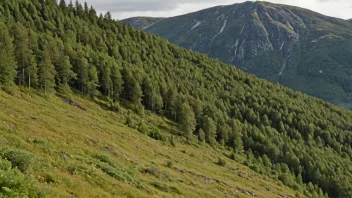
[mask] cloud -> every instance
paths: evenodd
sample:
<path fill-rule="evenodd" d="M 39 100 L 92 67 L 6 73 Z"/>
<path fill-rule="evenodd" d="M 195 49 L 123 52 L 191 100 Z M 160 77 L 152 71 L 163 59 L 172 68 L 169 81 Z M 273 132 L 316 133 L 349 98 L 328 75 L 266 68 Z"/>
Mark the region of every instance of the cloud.
<path fill-rule="evenodd" d="M 110 11 L 113 15 L 114 18 L 121 19 L 136 16 L 168 17 L 184 14 L 219 5 L 227 5 L 244 2 L 246 0 L 169 0 L 100 0 L 86 0 L 88 4 L 92 5 L 100 12 Z M 287 4 L 305 8 L 327 15 L 347 19 L 352 17 L 352 0 L 266 0 L 275 3 Z"/>

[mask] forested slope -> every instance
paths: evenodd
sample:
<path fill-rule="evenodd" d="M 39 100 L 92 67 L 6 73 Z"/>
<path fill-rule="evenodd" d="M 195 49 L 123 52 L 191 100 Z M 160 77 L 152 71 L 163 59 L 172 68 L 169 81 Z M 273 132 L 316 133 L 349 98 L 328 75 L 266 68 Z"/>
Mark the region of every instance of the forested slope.
<path fill-rule="evenodd" d="M 147 31 L 168 39 L 170 42 L 194 51 L 201 52 L 242 69 L 257 76 L 280 84 L 335 104 L 351 109 L 352 105 L 351 101 L 352 95 L 351 85 L 352 63 L 350 56 L 352 52 L 352 24 L 345 20 L 327 16 L 303 8 L 260 1 L 249 1 L 226 6 L 218 6 L 179 16 L 167 18 L 146 29 Z M 131 19 L 124 22 L 133 24 L 136 19 Z"/>
<path fill-rule="evenodd" d="M 109 13 L 97 17 L 94 8 L 88 8 L 87 4 L 66 5 L 64 0 L 60 1 L 58 6 L 55 0 L 8 0 L 0 2 L 0 86 L 9 93 L 16 84 L 27 89 L 37 89 L 47 96 L 56 92 L 65 95 L 70 95 L 74 90 L 114 110 L 118 110 L 120 103 L 142 116 L 151 112 L 168 117 L 177 123 L 180 130 L 190 144 L 206 142 L 211 146 L 233 150 L 232 158 L 239 156 L 246 156 L 245 164 L 255 171 L 268 176 L 310 197 L 352 197 L 352 170 L 350 165 L 352 161 L 352 116 L 351 112 L 276 84 L 261 80 L 240 70 L 200 54 L 172 45 L 165 40 L 123 24 L 112 20 Z M 131 119 L 127 119 L 128 125 L 143 129 L 143 123 L 131 124 Z M 158 138 L 157 133 L 150 136 Z"/>

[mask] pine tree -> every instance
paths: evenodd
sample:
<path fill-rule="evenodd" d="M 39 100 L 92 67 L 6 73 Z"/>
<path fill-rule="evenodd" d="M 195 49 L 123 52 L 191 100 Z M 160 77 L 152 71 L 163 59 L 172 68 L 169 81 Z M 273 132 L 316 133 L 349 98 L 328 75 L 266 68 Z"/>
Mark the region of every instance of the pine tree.
<path fill-rule="evenodd" d="M 113 90 L 112 97 L 114 101 L 115 101 L 119 100 L 121 92 L 122 92 L 124 82 L 123 81 L 120 71 L 116 65 L 114 66 L 113 66 L 111 74 L 112 86 L 112 92 Z"/>
<path fill-rule="evenodd" d="M 29 44 L 29 52 L 30 56 L 26 58 L 28 58 L 28 64 L 26 70 L 28 83 L 27 84 L 30 89 L 33 86 L 37 86 L 38 84 L 38 71 L 37 58 L 36 54 L 38 54 L 37 52 L 39 51 L 38 48 L 37 36 L 33 30 L 29 29 L 28 33 L 29 39 L 28 46 Z"/>
<path fill-rule="evenodd" d="M 205 134 L 205 136 L 206 142 L 210 144 L 211 145 L 215 145 L 216 141 L 216 125 L 213 119 L 206 115 L 203 119 L 203 123 L 202 128 Z"/>
<path fill-rule="evenodd" d="M 64 0 L 60 0 L 59 5 L 60 9 L 64 10 L 65 9 L 67 8 L 66 1 Z"/>
<path fill-rule="evenodd" d="M 168 92 L 167 93 L 166 105 L 164 106 L 168 107 L 165 109 L 170 112 L 170 116 L 174 116 L 175 112 L 176 114 L 176 109 L 175 105 L 176 101 L 176 92 L 174 88 L 169 88 Z"/>
<path fill-rule="evenodd" d="M 202 128 L 201 127 L 198 131 L 198 138 L 201 143 L 204 143 L 205 141 L 205 134 Z"/>
<path fill-rule="evenodd" d="M 89 75 L 88 71 L 89 67 L 89 64 L 86 58 L 82 56 L 80 56 L 76 61 L 77 65 L 76 66 L 76 71 L 80 88 L 82 94 L 85 94 L 87 88 L 87 84 L 89 79 Z"/>
<path fill-rule="evenodd" d="M 87 94 L 92 98 L 96 95 L 97 89 L 97 88 L 99 85 L 98 73 L 96 67 L 92 65 L 90 65 L 88 69 L 87 82 Z"/>
<path fill-rule="evenodd" d="M 7 27 L 4 22 L 0 21 L 0 74 L 0 87 L 5 87 L 10 88 L 17 74 L 16 67 L 17 69 L 17 64 L 15 59 L 14 52 L 13 39 L 10 35 L 8 31 Z"/>
<path fill-rule="evenodd" d="M 188 141 L 190 141 L 192 138 L 193 133 L 196 128 L 196 122 L 195 115 L 193 111 L 193 110 L 188 103 L 183 103 L 181 109 L 180 113 L 179 118 L 180 129 L 184 132 L 184 134 Z"/>
<path fill-rule="evenodd" d="M 45 95 L 54 91 L 55 83 L 55 77 L 56 73 L 55 68 L 52 62 L 51 57 L 49 53 L 49 51 L 47 47 L 45 47 L 43 51 L 43 53 L 41 61 L 39 65 L 39 83 L 44 92 Z"/>
<path fill-rule="evenodd" d="M 18 84 L 24 86 L 26 82 L 26 72 L 25 74 L 28 65 L 29 57 L 31 57 L 31 55 L 29 49 L 29 42 L 26 28 L 20 23 L 16 23 L 14 26 L 13 30 L 15 49 L 15 55 L 18 65 L 18 71 L 19 69 L 18 76 Z"/>
<path fill-rule="evenodd" d="M 113 83 L 111 79 L 111 70 L 110 68 L 106 63 L 103 67 L 102 75 L 101 80 L 101 85 L 104 90 L 104 94 L 109 97 L 110 97 L 111 90 L 113 86 Z"/>
<path fill-rule="evenodd" d="M 27 84 L 30 89 L 33 86 L 37 86 L 38 82 L 38 68 L 37 63 L 36 56 L 34 55 L 32 50 L 29 50 L 29 52 L 30 56 L 28 57 L 26 71 L 25 69 L 25 73 L 27 73 Z"/>
<path fill-rule="evenodd" d="M 129 95 L 129 97 L 131 101 L 132 102 L 137 104 L 140 103 L 143 95 L 140 84 L 135 80 L 132 81 L 131 89 Z"/>

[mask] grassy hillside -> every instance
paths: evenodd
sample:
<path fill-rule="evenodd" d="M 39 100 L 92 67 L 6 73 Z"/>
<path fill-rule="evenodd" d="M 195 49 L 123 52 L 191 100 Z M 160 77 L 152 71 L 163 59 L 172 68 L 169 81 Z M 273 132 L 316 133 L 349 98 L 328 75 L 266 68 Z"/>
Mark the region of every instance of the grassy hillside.
<path fill-rule="evenodd" d="M 0 164 L 0 196 L 16 197 L 16 191 L 23 187 L 33 193 L 38 192 L 37 196 L 50 197 L 198 197 L 252 197 L 249 192 L 261 197 L 295 196 L 294 192 L 286 187 L 280 182 L 275 181 L 252 171 L 240 163 L 244 160 L 241 156 L 235 161 L 225 157 L 229 152 L 222 149 L 214 149 L 206 145 L 191 145 L 185 144 L 185 139 L 175 136 L 170 144 L 170 131 L 178 131 L 173 122 L 163 117 L 159 117 L 149 112 L 143 117 L 133 114 L 134 120 L 144 121 L 149 129 L 160 131 L 163 140 L 157 141 L 138 131 L 125 125 L 128 114 L 126 109 L 122 108 L 119 113 L 105 110 L 95 103 L 77 96 L 71 98 L 87 110 L 82 110 L 64 103 L 59 97 L 53 96 L 47 98 L 33 94 L 16 91 L 13 96 L 0 91 L 0 156 L 6 155 L 8 161 L 12 162 L 13 169 L 17 166 L 21 171 L 26 179 L 22 180 L 22 176 L 11 177 L 14 181 L 4 180 L 3 175 L 10 175 L 11 170 L 3 168 L 3 158 Z M 227 163 L 223 166 L 217 165 L 219 157 Z"/>
<path fill-rule="evenodd" d="M 255 77 L 224 63 L 201 54 L 172 45 L 165 40 L 113 20 L 109 12 L 98 17 L 93 7 L 89 8 L 87 4 L 68 4 L 63 0 L 58 3 L 53 0 L 9 0 L 0 2 L 0 11 L 5 14 L 0 16 L 0 88 L 10 93 L 15 91 L 17 86 L 38 92 L 44 98 L 59 94 L 69 98 L 75 93 L 94 101 L 107 109 L 123 113 L 125 118 L 116 118 L 116 121 L 110 120 L 110 124 L 124 123 L 155 139 L 168 141 L 164 137 L 173 134 L 176 139 L 184 137 L 189 145 L 208 145 L 227 150 L 229 158 L 238 159 L 252 170 L 275 180 L 308 197 L 352 197 L 352 146 L 352 112 L 332 105 L 323 101 Z M 92 153 L 94 160 L 79 159 L 83 162 L 104 171 L 109 175 L 143 189 L 133 178 L 135 173 L 126 167 L 117 168 L 120 163 Z M 17 161 L 17 155 L 32 159 L 31 155 L 4 150 L 1 157 L 5 171 L 15 166 L 26 172 L 27 162 Z M 28 127 L 35 123 L 36 117 L 47 118 L 46 128 L 53 131 L 65 129 L 65 119 L 52 119 L 53 114 L 46 112 L 32 115 Z M 210 169 L 206 169 L 198 175 L 198 170 L 185 171 L 181 168 L 175 170 L 215 182 Z M 170 130 L 157 120 L 164 117 L 173 121 Z M 174 188 L 153 183 L 154 187 L 170 192 L 179 192 Z M 97 124 L 89 127 L 104 134 L 104 125 Z M 224 166 L 223 160 L 214 154 L 210 160 Z M 147 116 L 152 111 L 155 119 L 142 121 L 139 117 Z M 122 144 L 137 146 L 136 138 L 132 138 Z M 77 133 L 83 126 L 76 120 L 79 128 L 68 129 L 70 133 Z M 71 158 L 67 153 L 60 153 L 51 163 L 60 158 Z M 13 104 L 7 108 L 25 108 L 24 104 Z M 74 173 L 81 170 L 80 166 L 73 165 L 70 169 Z M 104 185 L 104 180 L 94 183 L 96 189 Z M 67 148 L 80 149 L 66 140 Z M 90 145 L 101 145 L 94 140 L 98 137 L 92 137 Z M 38 109 L 34 107 L 24 110 L 27 114 Z M 46 145 L 45 140 L 32 140 L 40 144 Z M 86 119 L 85 112 L 80 111 L 82 120 Z M 127 115 L 121 106 L 132 112 Z M 79 101 L 85 108 L 89 110 L 85 102 Z M 111 144 L 122 139 L 111 139 Z M 55 174 L 55 171 L 49 170 L 47 174 Z M 55 100 L 44 104 L 56 104 Z M 160 160 L 157 154 L 152 160 Z M 51 183 L 50 177 L 43 182 Z M 206 150 L 200 146 L 199 153 Z M 113 151 L 108 144 L 106 150 Z M 76 104 L 68 99 L 67 103 Z M 83 166 L 83 171 L 87 170 L 87 166 Z"/>

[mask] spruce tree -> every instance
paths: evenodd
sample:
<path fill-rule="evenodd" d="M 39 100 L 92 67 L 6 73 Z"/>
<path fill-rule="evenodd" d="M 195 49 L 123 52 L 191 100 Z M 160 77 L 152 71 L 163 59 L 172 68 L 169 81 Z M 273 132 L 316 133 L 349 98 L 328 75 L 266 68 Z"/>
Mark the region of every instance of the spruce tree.
<path fill-rule="evenodd" d="M 115 101 L 119 100 L 121 92 L 122 92 L 124 82 L 123 81 L 122 76 L 119 69 L 115 64 L 112 68 L 111 74 L 112 86 L 112 97 L 114 101 Z"/>
<path fill-rule="evenodd" d="M 17 69 L 17 63 L 15 59 L 13 42 L 13 38 L 10 35 L 7 27 L 4 22 L 0 21 L 0 74 L 0 87 L 3 87 L 10 88 L 13 83 L 15 78 L 17 74 L 16 67 Z"/>
<path fill-rule="evenodd" d="M 18 65 L 18 84 L 24 86 L 26 82 L 26 70 L 28 65 L 29 57 L 31 57 L 30 51 L 29 48 L 28 32 L 24 26 L 20 23 L 16 23 L 14 26 L 13 30 L 15 49 L 15 55 Z"/>
<path fill-rule="evenodd" d="M 40 86 L 44 92 L 45 95 L 54 91 L 55 85 L 55 77 L 56 73 L 55 68 L 52 62 L 51 57 L 51 56 L 47 47 L 44 47 L 44 49 L 42 53 L 41 61 L 39 65 L 39 82 Z"/>

